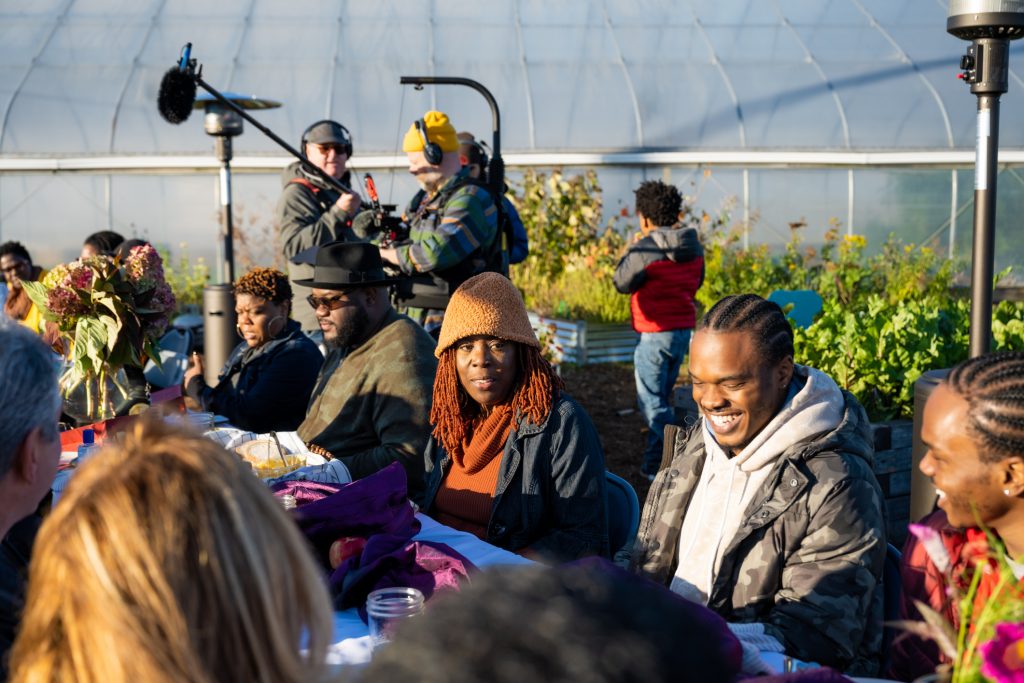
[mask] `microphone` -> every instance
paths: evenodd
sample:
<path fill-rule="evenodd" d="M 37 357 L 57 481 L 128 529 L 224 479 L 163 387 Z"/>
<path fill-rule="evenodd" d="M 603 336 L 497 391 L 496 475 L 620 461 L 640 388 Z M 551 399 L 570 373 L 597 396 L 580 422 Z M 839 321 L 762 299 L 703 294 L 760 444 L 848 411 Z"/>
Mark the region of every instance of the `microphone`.
<path fill-rule="evenodd" d="M 192 43 L 188 43 L 183 47 L 181 59 L 178 64 L 170 69 L 163 77 L 159 89 L 157 103 L 160 114 L 168 122 L 174 124 L 180 124 L 189 118 L 196 98 L 196 82 L 189 56 Z"/>

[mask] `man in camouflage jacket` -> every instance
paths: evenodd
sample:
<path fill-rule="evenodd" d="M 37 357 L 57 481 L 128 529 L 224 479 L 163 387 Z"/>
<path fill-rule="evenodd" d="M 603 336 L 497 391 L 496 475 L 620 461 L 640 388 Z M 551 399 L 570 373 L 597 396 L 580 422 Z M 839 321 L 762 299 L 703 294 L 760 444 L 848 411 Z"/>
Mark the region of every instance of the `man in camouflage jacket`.
<path fill-rule="evenodd" d="M 672 425 L 667 429 L 662 467 L 648 494 L 629 567 L 707 605 L 730 622 L 742 640 L 755 629 L 759 635 L 756 650 L 784 650 L 786 655 L 835 667 L 857 675 L 869 675 L 877 671 L 882 625 L 882 593 L 880 585 L 885 549 L 881 492 L 872 468 L 873 448 L 869 423 L 861 405 L 821 372 L 793 364 L 791 355 L 775 362 L 756 342 L 773 334 L 748 334 L 727 322 L 716 334 L 715 307 L 703 319 L 691 349 L 691 378 L 703 418 L 686 432 Z M 758 478 L 747 470 L 747 484 L 740 507 L 719 497 L 694 501 L 711 468 L 721 474 L 751 449 L 762 450 L 773 436 L 783 439 Z M 783 396 L 773 407 L 764 393 L 746 404 L 741 393 L 758 381 L 756 372 L 780 373 Z M 703 566 L 716 566 L 700 591 L 682 579 L 681 553 L 691 561 L 710 545 L 712 549 Z M 735 532 L 714 538 L 730 515 L 736 519 Z M 720 447 L 726 453 L 723 467 L 709 451 Z M 829 400 L 835 408 L 826 422 L 820 419 Z M 806 427 L 816 421 L 831 426 L 824 431 Z M 752 433 L 741 439 L 733 438 L 750 424 Z M 730 349 L 736 352 L 739 363 L 729 364 Z M 784 442 L 794 431 L 806 437 Z M 700 585 L 703 573 L 688 574 Z M 780 647 L 764 647 L 764 638 Z M 757 306 L 769 304 L 755 296 Z"/>
<path fill-rule="evenodd" d="M 423 488 L 423 454 L 431 433 L 429 418 L 436 365 L 433 340 L 416 322 L 392 309 L 386 287 L 393 281 L 385 277 L 376 245 L 336 242 L 319 248 L 314 278 L 303 283 L 312 288 L 312 304 L 329 351 L 320 373 L 305 418 L 297 432 L 313 451 L 343 461 L 354 479 L 363 478 L 398 460 L 406 469 L 410 495 L 417 495 Z"/>

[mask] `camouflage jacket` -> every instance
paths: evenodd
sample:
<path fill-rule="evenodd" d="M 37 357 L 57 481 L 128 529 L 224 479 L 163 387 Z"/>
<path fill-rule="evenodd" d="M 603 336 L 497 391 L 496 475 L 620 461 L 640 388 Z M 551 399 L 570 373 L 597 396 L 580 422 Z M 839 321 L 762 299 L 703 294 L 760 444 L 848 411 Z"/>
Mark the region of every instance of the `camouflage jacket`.
<path fill-rule="evenodd" d="M 421 327 L 404 315 L 391 310 L 381 324 L 381 328 L 369 339 L 353 349 L 332 351 L 325 361 L 310 401 L 305 420 L 298 428 L 300 438 L 328 451 L 346 465 L 354 479 L 365 477 L 396 461 L 402 462 L 407 471 L 410 496 L 418 493 L 423 487 L 423 454 L 431 433 L 429 420 L 436 363 L 433 353 L 435 342 Z"/>
<path fill-rule="evenodd" d="M 486 268 L 486 253 L 498 237 L 498 213 L 492 197 L 486 188 L 468 181 L 468 170 L 464 167 L 433 195 L 421 198 L 416 206 L 410 205 L 406 211 L 410 229 L 409 242 L 398 246 L 396 257 L 400 268 L 406 274 L 442 272 L 460 267 L 466 271 L 466 276 L 480 272 Z M 465 263 L 472 260 L 479 263 Z"/>
<path fill-rule="evenodd" d="M 842 669 L 859 676 L 877 672 L 882 626 L 882 592 L 880 584 L 886 548 L 881 491 L 872 469 L 873 449 L 870 428 L 865 412 L 853 396 L 845 392 L 846 406 L 844 418 L 835 430 L 815 440 L 794 445 L 780 456 L 764 487 L 747 510 L 738 535 L 728 544 L 707 605 L 730 622 L 758 622 L 785 647 L 788 655 Z M 667 586 L 676 569 L 682 519 L 702 472 L 706 456 L 700 421 L 686 434 L 673 425 L 666 428 L 665 451 L 672 461 L 659 472 L 648 494 L 629 567 Z"/>

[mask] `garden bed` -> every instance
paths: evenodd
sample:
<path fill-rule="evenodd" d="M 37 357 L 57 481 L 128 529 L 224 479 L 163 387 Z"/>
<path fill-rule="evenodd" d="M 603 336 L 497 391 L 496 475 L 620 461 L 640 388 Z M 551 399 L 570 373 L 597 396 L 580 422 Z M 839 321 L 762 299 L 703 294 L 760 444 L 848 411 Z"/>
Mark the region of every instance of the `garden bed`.
<path fill-rule="evenodd" d="M 547 356 L 557 363 L 571 363 L 579 365 L 588 365 L 619 362 L 632 362 L 634 350 L 639 340 L 639 335 L 627 324 L 594 323 L 581 320 L 569 320 L 546 317 L 534 312 L 529 312 L 530 322 L 538 336 L 546 346 Z"/>

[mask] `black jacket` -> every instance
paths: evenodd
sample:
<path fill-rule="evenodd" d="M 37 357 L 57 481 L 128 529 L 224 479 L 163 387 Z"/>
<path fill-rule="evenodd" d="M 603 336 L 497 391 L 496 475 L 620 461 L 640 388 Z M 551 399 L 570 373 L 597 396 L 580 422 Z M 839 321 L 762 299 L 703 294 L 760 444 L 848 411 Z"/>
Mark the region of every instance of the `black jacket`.
<path fill-rule="evenodd" d="M 205 409 L 227 417 L 232 424 L 242 429 L 259 432 L 276 431 L 294 431 L 304 419 L 310 396 L 314 388 L 323 358 L 317 346 L 301 331 L 297 322 L 290 319 L 282 335 L 256 348 L 250 348 L 244 342 L 235 348 L 222 369 L 217 386 L 211 389 L 200 376 L 193 377 L 185 391 Z"/>

